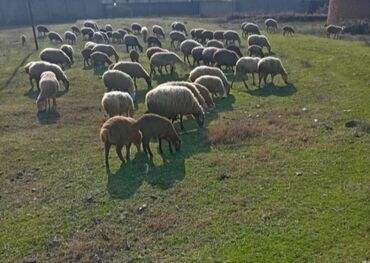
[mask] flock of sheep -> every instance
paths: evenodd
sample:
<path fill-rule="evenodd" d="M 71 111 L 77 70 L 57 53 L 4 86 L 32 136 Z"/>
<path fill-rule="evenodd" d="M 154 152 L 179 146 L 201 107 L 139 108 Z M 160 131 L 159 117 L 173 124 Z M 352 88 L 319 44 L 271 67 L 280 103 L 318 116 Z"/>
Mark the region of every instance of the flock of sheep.
<path fill-rule="evenodd" d="M 152 36 L 148 28 L 137 23 L 133 23 L 130 28 L 125 27 L 114 31 L 110 23 L 100 30 L 95 21 L 86 21 L 83 27 L 72 26 L 64 35 L 64 40 L 57 32 L 51 31 L 45 26 L 37 26 L 38 37 L 46 37 L 52 42 L 61 42 L 61 48 L 46 48 L 40 52 L 40 61 L 33 61 L 24 66 L 32 87 L 35 80 L 39 95 L 36 102 L 38 110 L 56 109 L 56 97 L 61 81 L 68 92 L 70 82 L 64 71 L 65 68 L 70 68 L 73 63 L 74 51 L 72 45 L 76 44 L 77 37 L 80 36 L 87 41 L 81 52 L 84 62 L 84 67 L 91 66 L 95 69 L 109 67 L 102 76 L 102 80 L 107 90 L 101 101 L 102 107 L 110 117 L 102 126 L 100 136 L 105 146 L 105 160 L 107 172 L 109 169 L 108 157 L 111 146 L 115 144 L 117 154 L 121 161 L 125 161 L 122 155 L 122 148 L 126 145 L 126 159 L 129 160 L 130 147 L 133 142 L 139 150 L 142 142 L 144 152 L 153 157 L 149 144 L 150 138 L 158 138 L 159 150 L 162 154 L 162 139 L 168 141 L 170 153 L 173 147 L 179 151 L 181 144 L 181 140 L 173 125 L 174 120 L 180 119 L 180 126 L 183 130 L 183 115 L 192 115 L 199 126 L 204 124 L 206 112 L 215 107 L 214 98 L 218 96 L 227 96 L 236 78 L 241 76 L 246 87 L 248 74 L 252 74 L 255 85 L 255 74 L 259 74 L 259 88 L 263 79 L 265 84 L 269 74 L 273 79 L 280 73 L 285 83 L 288 83 L 288 75 L 280 59 L 271 56 L 271 45 L 267 37 L 262 35 L 257 24 L 247 22 L 242 24 L 242 36 L 248 39 L 248 56 L 244 56 L 240 48 L 241 39 L 237 31 L 230 30 L 224 31 L 218 30 L 213 32 L 202 28 L 197 28 L 190 30 L 191 39 L 184 23 L 174 22 L 171 26 L 172 31 L 168 35 L 173 51 L 163 48 L 161 43 L 166 36 L 165 30 L 159 25 L 152 26 Z M 188 81 L 174 81 L 163 83 L 153 89 L 151 80 L 154 74 L 162 74 L 164 70 L 173 74 L 177 64 L 187 67 L 187 63 L 194 68 L 190 73 Z M 148 89 L 145 100 L 148 112 L 136 120 L 132 118 L 135 110 L 136 78 L 142 78 L 146 81 Z M 123 44 L 130 55 L 131 61 L 119 61 L 119 57 L 114 46 L 110 43 Z M 139 39 L 148 45 L 146 55 L 150 62 L 150 73 L 139 63 L 140 55 L 144 48 Z M 267 32 L 276 32 L 279 24 L 273 19 L 267 19 L 265 23 Z M 233 70 L 234 76 L 231 84 L 222 70 Z M 282 33 L 287 36 L 295 33 L 293 27 L 285 26 Z M 334 26 L 328 28 L 328 33 L 337 35 L 340 30 Z M 174 52 L 179 49 L 183 53 L 183 59 Z M 22 46 L 26 41 L 24 34 L 21 38 Z M 114 56 L 115 64 L 110 58 Z M 193 57 L 193 62 L 188 58 Z M 263 52 L 266 47 L 267 53 Z"/>

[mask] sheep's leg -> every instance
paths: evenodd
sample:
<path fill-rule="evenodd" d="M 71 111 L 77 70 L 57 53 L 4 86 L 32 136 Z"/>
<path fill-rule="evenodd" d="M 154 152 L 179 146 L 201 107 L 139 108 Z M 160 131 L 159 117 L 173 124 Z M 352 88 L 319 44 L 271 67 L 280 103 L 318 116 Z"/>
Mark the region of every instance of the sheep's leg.
<path fill-rule="evenodd" d="M 134 80 L 135 90 L 137 90 L 136 77 L 134 77 Z"/>
<path fill-rule="evenodd" d="M 245 86 L 245 88 L 249 90 L 249 88 L 247 83 L 245 79 L 243 79 L 243 82 Z"/>
<path fill-rule="evenodd" d="M 130 151 L 131 143 L 127 143 L 129 144 L 126 144 L 126 159 L 129 160 L 130 160 Z"/>
<path fill-rule="evenodd" d="M 184 129 L 183 120 L 183 116 L 181 113 L 180 118 L 180 127 L 183 131 Z"/>
<path fill-rule="evenodd" d="M 231 83 L 231 89 L 233 87 L 233 83 L 234 83 L 237 76 L 238 75 L 234 75 L 234 77 Z"/>
<path fill-rule="evenodd" d="M 150 148 L 150 144 L 149 139 L 146 143 L 147 150 L 150 156 L 150 159 L 153 159 L 153 154 Z"/>
<path fill-rule="evenodd" d="M 125 161 L 122 155 L 122 151 L 123 145 L 117 145 L 116 148 L 116 152 L 119 158 L 122 162 L 123 164 Z"/>
<path fill-rule="evenodd" d="M 56 98 L 55 97 L 51 100 L 53 100 L 53 110 L 56 111 L 57 106 L 56 102 Z"/>
<path fill-rule="evenodd" d="M 171 68 L 170 74 L 172 77 L 174 70 L 174 66 L 172 64 L 171 66 L 170 70 Z"/>
<path fill-rule="evenodd" d="M 252 73 L 253 85 L 257 84 L 255 82 L 255 77 L 254 73 Z"/>
<path fill-rule="evenodd" d="M 29 78 L 31 86 L 31 89 L 29 90 L 33 90 L 34 86 L 33 87 L 33 82 L 31 76 Z"/>
<path fill-rule="evenodd" d="M 158 138 L 159 146 L 159 153 L 162 154 L 163 154 L 162 145 L 162 140 L 159 136 Z"/>
<path fill-rule="evenodd" d="M 127 53 L 129 53 L 129 49 L 128 45 L 126 45 L 126 49 Z"/>
<path fill-rule="evenodd" d="M 105 163 L 106 169 L 107 171 L 111 170 L 109 168 L 109 153 L 111 145 L 109 142 L 106 142 L 105 145 Z"/>
<path fill-rule="evenodd" d="M 169 140 L 168 139 L 169 151 L 172 155 L 173 153 L 172 146 L 171 145 L 171 141 Z"/>
<path fill-rule="evenodd" d="M 264 78 L 264 84 L 267 85 L 267 80 L 268 74 L 264 74 L 263 80 Z"/>
<path fill-rule="evenodd" d="M 146 139 L 144 136 L 142 139 L 142 144 L 143 150 L 146 156 L 148 154 L 146 146 Z"/>
<path fill-rule="evenodd" d="M 262 75 L 263 74 L 259 73 L 259 82 L 258 87 L 261 88 L 261 85 Z"/>

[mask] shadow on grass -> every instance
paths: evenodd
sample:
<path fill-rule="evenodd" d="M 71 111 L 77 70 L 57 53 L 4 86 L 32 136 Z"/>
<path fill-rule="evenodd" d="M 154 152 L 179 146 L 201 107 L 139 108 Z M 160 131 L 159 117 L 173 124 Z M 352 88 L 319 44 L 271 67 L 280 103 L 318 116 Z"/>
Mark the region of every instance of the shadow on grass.
<path fill-rule="evenodd" d="M 253 96 L 265 97 L 272 96 L 285 97 L 290 96 L 296 93 L 297 91 L 296 87 L 292 84 L 287 85 L 283 86 L 275 86 L 274 84 L 270 83 L 260 88 L 259 88 L 247 90 L 247 94 L 248 93 Z"/>
<path fill-rule="evenodd" d="M 37 115 L 38 120 L 40 124 L 46 125 L 51 124 L 55 124 L 60 118 L 60 114 L 56 111 L 45 111 L 43 112 L 38 112 Z"/>
<path fill-rule="evenodd" d="M 167 74 L 162 74 L 164 75 L 157 74 L 152 77 L 153 80 L 157 81 L 158 85 L 166 82 L 173 81 L 185 81 L 187 80 L 186 76 L 182 76 L 180 77 L 177 72 L 174 72 L 173 75 Z"/>

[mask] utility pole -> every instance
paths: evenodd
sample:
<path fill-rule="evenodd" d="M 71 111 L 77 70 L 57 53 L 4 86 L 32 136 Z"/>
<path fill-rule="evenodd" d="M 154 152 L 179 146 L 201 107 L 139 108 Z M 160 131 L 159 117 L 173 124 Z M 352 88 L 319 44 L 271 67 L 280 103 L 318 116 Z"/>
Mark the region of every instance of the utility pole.
<path fill-rule="evenodd" d="M 35 43 L 35 47 L 37 51 L 39 49 L 38 44 L 38 43 L 36 35 L 35 27 L 34 23 L 32 10 L 30 0 L 27 0 L 28 8 L 28 10 L 31 22 L 33 33 Z"/>

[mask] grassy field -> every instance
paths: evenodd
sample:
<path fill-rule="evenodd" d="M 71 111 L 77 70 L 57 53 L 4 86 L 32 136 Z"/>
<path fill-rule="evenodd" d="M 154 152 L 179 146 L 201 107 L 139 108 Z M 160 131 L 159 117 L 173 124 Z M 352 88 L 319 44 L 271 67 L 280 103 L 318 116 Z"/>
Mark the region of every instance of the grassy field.
<path fill-rule="evenodd" d="M 185 131 L 180 131 L 183 142 L 182 152 L 171 155 L 166 151 L 162 157 L 155 151 L 153 163 L 132 147 L 132 161 L 121 166 L 115 152 L 111 150 L 111 169 L 115 174 L 108 177 L 105 173 L 103 158 L 103 145 L 98 136 L 105 115 L 100 110 L 100 102 L 104 89 L 102 82 L 91 70 L 84 70 L 80 51 L 83 43 L 80 39 L 75 48 L 76 62 L 66 73 L 71 82 L 70 91 L 57 99 L 58 114 L 37 116 L 35 101 L 37 94 L 29 91 L 28 77 L 22 68 L 26 62 L 39 59 L 30 41 L 26 47 L 20 48 L 19 37 L 23 32 L 32 37 L 28 27 L 0 31 L 0 179 L 0 262 L 21 262 L 26 258 L 33 258 L 40 262 L 361 262 L 370 256 L 370 137 L 366 132 L 345 128 L 344 123 L 351 119 L 370 119 L 370 49 L 361 41 L 337 41 L 315 36 L 299 34 L 292 38 L 285 38 L 279 34 L 268 35 L 276 56 L 280 57 L 289 73 L 291 85 L 286 86 L 279 76 L 274 86 L 270 84 L 261 90 L 253 87 L 248 92 L 241 82 L 237 82 L 228 98 L 217 100 L 215 110 L 208 114 L 205 127 L 199 129 L 193 120 L 184 121 Z M 218 24 L 192 18 L 187 20 L 188 28 L 203 27 L 210 29 L 227 28 L 239 29 L 239 24 Z M 136 117 L 146 111 L 143 101 L 146 91 L 146 83 L 139 79 L 138 101 L 139 105 Z M 191 69 L 178 66 L 175 77 L 155 78 L 154 84 L 171 79 L 185 79 Z M 172 19 L 135 19 L 148 26 L 157 23 L 163 25 L 168 33 Z M 135 20 L 110 20 L 114 27 L 128 25 Z M 50 25 L 51 29 L 63 33 L 71 25 Z M 122 60 L 128 58 L 123 47 L 116 45 Z M 141 61 L 145 68 L 149 69 L 147 58 L 142 54 Z M 41 41 L 41 48 L 49 46 L 48 41 Z M 153 142 L 152 149 L 156 149 L 157 143 Z M 169 48 L 168 38 L 164 46 Z M 246 44 L 243 39 L 244 54 Z"/>

